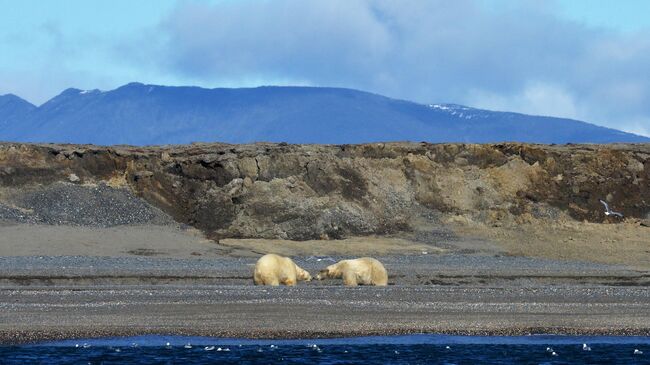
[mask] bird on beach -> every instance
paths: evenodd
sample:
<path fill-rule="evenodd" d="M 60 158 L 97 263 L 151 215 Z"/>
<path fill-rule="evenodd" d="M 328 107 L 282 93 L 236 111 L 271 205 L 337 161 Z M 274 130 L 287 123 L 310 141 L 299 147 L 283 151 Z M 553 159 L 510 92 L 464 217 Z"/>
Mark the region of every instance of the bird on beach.
<path fill-rule="evenodd" d="M 591 349 L 587 344 L 583 344 L 582 350 L 585 351 L 591 351 Z"/>
<path fill-rule="evenodd" d="M 614 215 L 612 216 L 617 216 L 621 218 L 623 218 L 623 214 L 618 212 L 613 211 L 611 210 L 606 202 L 602 200 L 599 200 L 599 202 L 603 204 L 605 208 L 605 215 L 607 216 Z"/>
<path fill-rule="evenodd" d="M 326 261 L 336 262 L 336 260 L 329 256 L 325 257 L 309 256 L 310 257 L 306 258 L 306 261 L 310 261 L 314 260 L 318 262 L 325 261 Z"/>
<path fill-rule="evenodd" d="M 633 353 L 635 355 L 639 355 L 643 354 L 643 352 L 637 349 L 635 349 Z"/>

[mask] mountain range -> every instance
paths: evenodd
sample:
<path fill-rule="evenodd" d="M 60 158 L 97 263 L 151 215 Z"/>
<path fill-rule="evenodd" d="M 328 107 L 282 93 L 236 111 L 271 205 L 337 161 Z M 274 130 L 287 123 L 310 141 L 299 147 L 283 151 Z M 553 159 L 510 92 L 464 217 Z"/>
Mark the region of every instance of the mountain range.
<path fill-rule="evenodd" d="M 412 141 L 481 143 L 510 141 L 539 143 L 583 143 L 650 142 L 649 138 L 570 119 L 483 110 L 454 104 L 420 104 L 351 89 L 318 87 L 273 87 L 208 89 L 196 87 L 174 87 L 131 83 L 110 91 L 69 89 L 38 107 L 14 95 L 0 96 L 0 141 L 39 142 L 148 145 L 179 144 L 194 142 L 213 142 L 246 143 L 261 141 L 275 142 L 341 144 L 387 141 Z"/>

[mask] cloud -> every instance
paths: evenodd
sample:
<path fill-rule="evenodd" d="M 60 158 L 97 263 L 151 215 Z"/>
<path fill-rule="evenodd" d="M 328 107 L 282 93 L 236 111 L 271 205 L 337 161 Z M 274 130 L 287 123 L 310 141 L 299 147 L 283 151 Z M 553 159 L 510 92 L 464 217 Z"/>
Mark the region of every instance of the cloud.
<path fill-rule="evenodd" d="M 350 87 L 421 102 L 451 102 L 538 114 L 572 117 L 618 128 L 647 133 L 650 105 L 650 32 L 620 33 L 602 28 L 591 28 L 559 17 L 553 3 L 533 1 L 514 2 L 498 9 L 489 8 L 494 2 L 463 0 L 456 1 L 376 0 L 345 1 L 277 0 L 261 1 L 181 2 L 158 29 L 158 67 L 184 77 L 220 84 L 234 84 L 248 80 L 279 80 L 313 85 Z"/>
<path fill-rule="evenodd" d="M 228 2 L 213 6 L 203 3 L 188 3 L 179 7 L 171 18 L 161 27 L 169 35 L 168 52 L 169 66 L 190 75 L 205 77 L 255 78 L 259 75 L 272 78 L 285 77 L 300 79 L 313 79 L 316 70 L 320 79 L 337 79 L 355 74 L 357 70 L 373 66 L 391 52 L 392 41 L 383 26 L 362 2 L 333 0 L 329 1 Z"/>
<path fill-rule="evenodd" d="M 576 102 L 576 97 L 560 86 L 542 83 L 532 83 L 524 87 L 523 92 L 507 95 L 490 93 L 482 91 L 474 91 L 469 99 L 471 105 L 481 108 L 493 110 L 503 110 L 540 115 L 560 115 L 567 118 L 579 119 L 582 114 Z M 550 105 L 553 109 L 553 114 L 548 114 Z"/>
<path fill-rule="evenodd" d="M 115 68 L 111 69 L 112 75 L 108 77 L 104 71 L 110 67 L 103 67 L 102 61 L 107 53 L 103 49 L 108 42 L 91 33 L 83 34 L 67 34 L 60 22 L 47 20 L 36 25 L 28 32 L 17 30 L 6 33 L 0 32 L 0 52 L 4 56 L 0 61 L 0 94 L 13 93 L 38 106 L 69 87 L 88 88 L 102 88 L 108 86 L 115 77 Z"/>

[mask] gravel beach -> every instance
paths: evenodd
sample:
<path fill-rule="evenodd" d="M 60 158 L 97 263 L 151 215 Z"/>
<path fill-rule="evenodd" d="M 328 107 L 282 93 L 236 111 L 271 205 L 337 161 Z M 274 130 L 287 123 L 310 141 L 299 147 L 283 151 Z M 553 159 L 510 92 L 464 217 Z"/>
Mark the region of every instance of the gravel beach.
<path fill-rule="evenodd" d="M 301 338 L 419 333 L 438 333 L 484 335 L 521 335 L 537 333 L 607 335 L 650 335 L 650 293 L 644 288 L 616 287 L 552 287 L 548 288 L 426 287 L 349 288 L 328 286 L 310 286 L 270 288 L 249 286 L 171 285 L 136 285 L 124 286 L 37 288 L 3 288 L 0 293 L 0 341 L 4 343 L 30 342 L 39 340 L 148 334 L 167 334 L 254 338 Z"/>
<path fill-rule="evenodd" d="M 4 222 L 0 229 L 0 344 L 23 343 L 54 339 L 152 334 L 167 334 L 254 338 L 301 338 L 426 333 L 493 335 L 515 335 L 539 333 L 569 334 L 650 335 L 650 272 L 626 265 L 512 256 L 496 252 L 466 253 L 462 250 L 436 251 L 435 247 L 412 246 L 404 241 L 376 241 L 375 252 L 394 252 L 396 247 L 403 249 L 405 254 L 376 255 L 389 270 L 389 287 L 346 288 L 337 280 L 302 282 L 296 287 L 257 287 L 252 284 L 252 270 L 259 255 L 252 242 L 232 240 L 222 244 L 207 240 L 192 230 L 172 224 L 125 225 L 109 227 Z M 327 255 L 303 254 L 309 244 L 279 241 L 259 242 L 259 250 L 272 244 L 280 251 L 291 255 L 297 264 L 313 273 L 335 261 L 363 252 L 369 246 L 356 244 L 361 238 L 328 248 Z M 379 249 L 384 245 L 393 245 L 391 250 Z"/>
<path fill-rule="evenodd" d="M 569 334 L 650 335 L 650 292 L 647 287 L 650 275 L 620 266 L 511 257 L 457 255 L 381 256 L 390 273 L 388 287 L 368 287 L 346 288 L 337 280 L 301 283 L 296 287 L 259 287 L 252 284 L 251 273 L 255 258 L 200 258 L 184 259 L 140 257 L 30 256 L 0 258 L 0 343 L 20 343 L 54 339 L 151 334 L 168 334 L 255 338 L 297 338 L 422 333 L 492 335 L 516 335 L 542 333 Z M 297 264 L 313 272 L 327 264 L 327 258 L 295 257 Z"/>

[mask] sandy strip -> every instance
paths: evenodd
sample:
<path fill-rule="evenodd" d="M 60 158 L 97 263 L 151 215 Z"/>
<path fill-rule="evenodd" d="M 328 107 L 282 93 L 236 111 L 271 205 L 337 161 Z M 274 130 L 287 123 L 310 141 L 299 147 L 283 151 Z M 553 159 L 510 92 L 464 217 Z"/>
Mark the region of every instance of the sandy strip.
<path fill-rule="evenodd" d="M 184 286 L 142 286 L 77 289 L 61 288 L 5 288 L 0 291 L 0 341 L 4 343 L 27 342 L 49 339 L 146 334 L 150 333 L 258 338 L 294 338 L 418 333 L 475 334 L 480 335 L 518 335 L 531 333 L 633 335 L 650 335 L 650 293 L 646 288 L 608 287 L 579 288 L 567 287 L 528 289 L 520 288 L 440 287 L 371 287 L 349 288 L 326 286 L 269 288 L 237 285 L 193 288 Z"/>
<path fill-rule="evenodd" d="M 205 239 L 198 231 L 192 228 L 184 229 L 170 225 L 140 225 L 120 226 L 104 228 L 81 226 L 29 224 L 12 224 L 0 222 L 0 256 L 28 256 L 32 255 L 53 256 L 71 255 L 80 256 L 107 256 L 118 257 L 123 256 L 190 257 L 206 255 L 211 256 L 217 256 L 220 252 L 220 246 L 213 241 Z"/>

